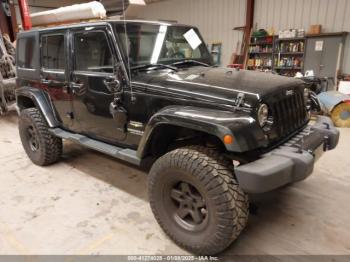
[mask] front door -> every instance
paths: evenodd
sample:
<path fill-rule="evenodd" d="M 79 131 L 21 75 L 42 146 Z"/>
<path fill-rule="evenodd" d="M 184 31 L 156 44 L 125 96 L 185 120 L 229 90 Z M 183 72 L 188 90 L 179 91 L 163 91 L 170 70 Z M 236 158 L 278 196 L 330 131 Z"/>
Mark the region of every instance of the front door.
<path fill-rule="evenodd" d="M 68 68 L 67 61 L 68 59 L 66 50 L 68 50 L 66 31 L 62 30 L 53 34 L 46 33 L 41 35 L 41 86 L 49 93 L 57 113 L 61 121 L 63 127 L 70 129 L 73 123 L 71 115 L 72 115 L 72 95 L 69 91 L 68 84 L 68 75 L 67 77 Z"/>
<path fill-rule="evenodd" d="M 116 60 L 115 50 L 112 48 L 113 42 L 109 38 L 105 27 L 90 27 L 71 32 L 71 42 L 73 53 L 72 74 L 71 76 L 70 87 L 73 93 L 74 103 L 74 131 L 84 134 L 90 137 L 118 144 L 126 138 L 126 134 L 124 130 L 118 128 L 110 112 L 110 105 L 114 98 L 113 92 L 108 88 L 108 82 L 115 80 L 116 74 L 114 71 Z"/>

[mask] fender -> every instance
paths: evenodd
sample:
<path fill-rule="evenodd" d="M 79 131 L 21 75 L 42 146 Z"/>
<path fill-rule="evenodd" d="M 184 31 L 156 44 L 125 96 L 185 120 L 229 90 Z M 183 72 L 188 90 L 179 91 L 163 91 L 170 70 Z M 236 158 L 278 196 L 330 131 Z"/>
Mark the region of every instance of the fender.
<path fill-rule="evenodd" d="M 54 108 L 50 100 L 44 90 L 38 89 L 39 88 L 27 87 L 21 87 L 16 90 L 16 95 L 17 107 L 19 112 L 24 109 L 25 109 L 25 107 L 21 106 L 20 102 L 22 97 L 28 98 L 34 103 L 35 107 L 39 109 L 42 114 L 47 122 L 50 128 L 58 127 L 59 126 L 59 122 L 56 117 Z"/>
<path fill-rule="evenodd" d="M 217 137 L 221 140 L 229 152 L 245 152 L 261 146 L 266 146 L 267 142 L 263 133 L 260 127 L 257 123 L 255 119 L 245 112 L 239 111 L 234 112 L 194 107 L 190 106 L 186 107 L 180 106 L 168 106 L 156 113 L 149 121 L 147 125 L 143 136 L 140 142 L 137 153 L 140 158 L 144 157 L 146 153 L 146 149 L 155 130 L 163 125 L 169 125 L 188 128 L 194 130 L 204 132 Z M 224 144 L 223 139 L 225 135 L 231 135 L 235 138 L 232 144 Z"/>

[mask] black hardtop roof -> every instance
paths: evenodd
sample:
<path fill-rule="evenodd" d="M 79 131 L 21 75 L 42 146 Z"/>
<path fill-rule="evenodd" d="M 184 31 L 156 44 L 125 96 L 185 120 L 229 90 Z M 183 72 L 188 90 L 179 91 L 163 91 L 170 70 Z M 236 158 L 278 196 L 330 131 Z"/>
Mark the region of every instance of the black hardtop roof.
<path fill-rule="evenodd" d="M 100 20 L 102 21 L 90 22 L 82 22 L 74 24 L 68 24 L 56 26 L 48 27 L 40 27 L 34 28 L 28 31 L 23 31 L 19 33 L 19 38 L 21 35 L 32 34 L 35 32 L 43 32 L 61 30 L 73 28 L 78 28 L 83 27 L 94 26 L 112 24 L 148 24 L 159 25 L 174 26 L 191 27 L 195 28 L 195 26 L 192 26 L 183 24 L 173 23 L 158 21 L 136 20 Z"/>

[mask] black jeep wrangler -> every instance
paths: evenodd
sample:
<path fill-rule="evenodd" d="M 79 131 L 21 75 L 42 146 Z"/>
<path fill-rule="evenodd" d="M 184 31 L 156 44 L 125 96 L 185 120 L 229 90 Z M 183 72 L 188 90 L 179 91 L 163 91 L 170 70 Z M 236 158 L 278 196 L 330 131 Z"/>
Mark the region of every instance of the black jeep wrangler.
<path fill-rule="evenodd" d="M 323 152 L 336 147 L 340 134 L 327 117 L 320 117 L 313 125 L 309 125 L 309 92 L 306 84 L 298 80 L 264 73 L 216 67 L 197 28 L 183 25 L 140 21 L 111 21 L 105 21 L 34 30 L 20 33 L 17 42 L 17 67 L 18 73 L 16 97 L 19 116 L 19 130 L 24 149 L 34 164 L 45 166 L 59 161 L 62 151 L 62 139 L 69 140 L 139 166 L 152 163 L 149 175 L 149 198 L 152 210 L 162 229 L 180 246 L 194 253 L 203 254 L 216 254 L 230 245 L 244 229 L 248 218 L 248 194 L 266 192 L 306 178 L 313 172 L 314 163 Z"/>

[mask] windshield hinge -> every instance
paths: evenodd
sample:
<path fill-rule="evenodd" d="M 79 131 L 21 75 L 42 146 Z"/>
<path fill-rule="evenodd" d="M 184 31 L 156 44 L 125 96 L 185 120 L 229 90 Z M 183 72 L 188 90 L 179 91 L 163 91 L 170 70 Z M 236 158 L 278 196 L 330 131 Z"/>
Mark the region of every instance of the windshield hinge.
<path fill-rule="evenodd" d="M 235 104 L 234 109 L 236 110 L 240 108 L 242 104 L 245 97 L 246 96 L 242 93 L 239 93 L 237 96 L 236 101 L 235 99 Z"/>

